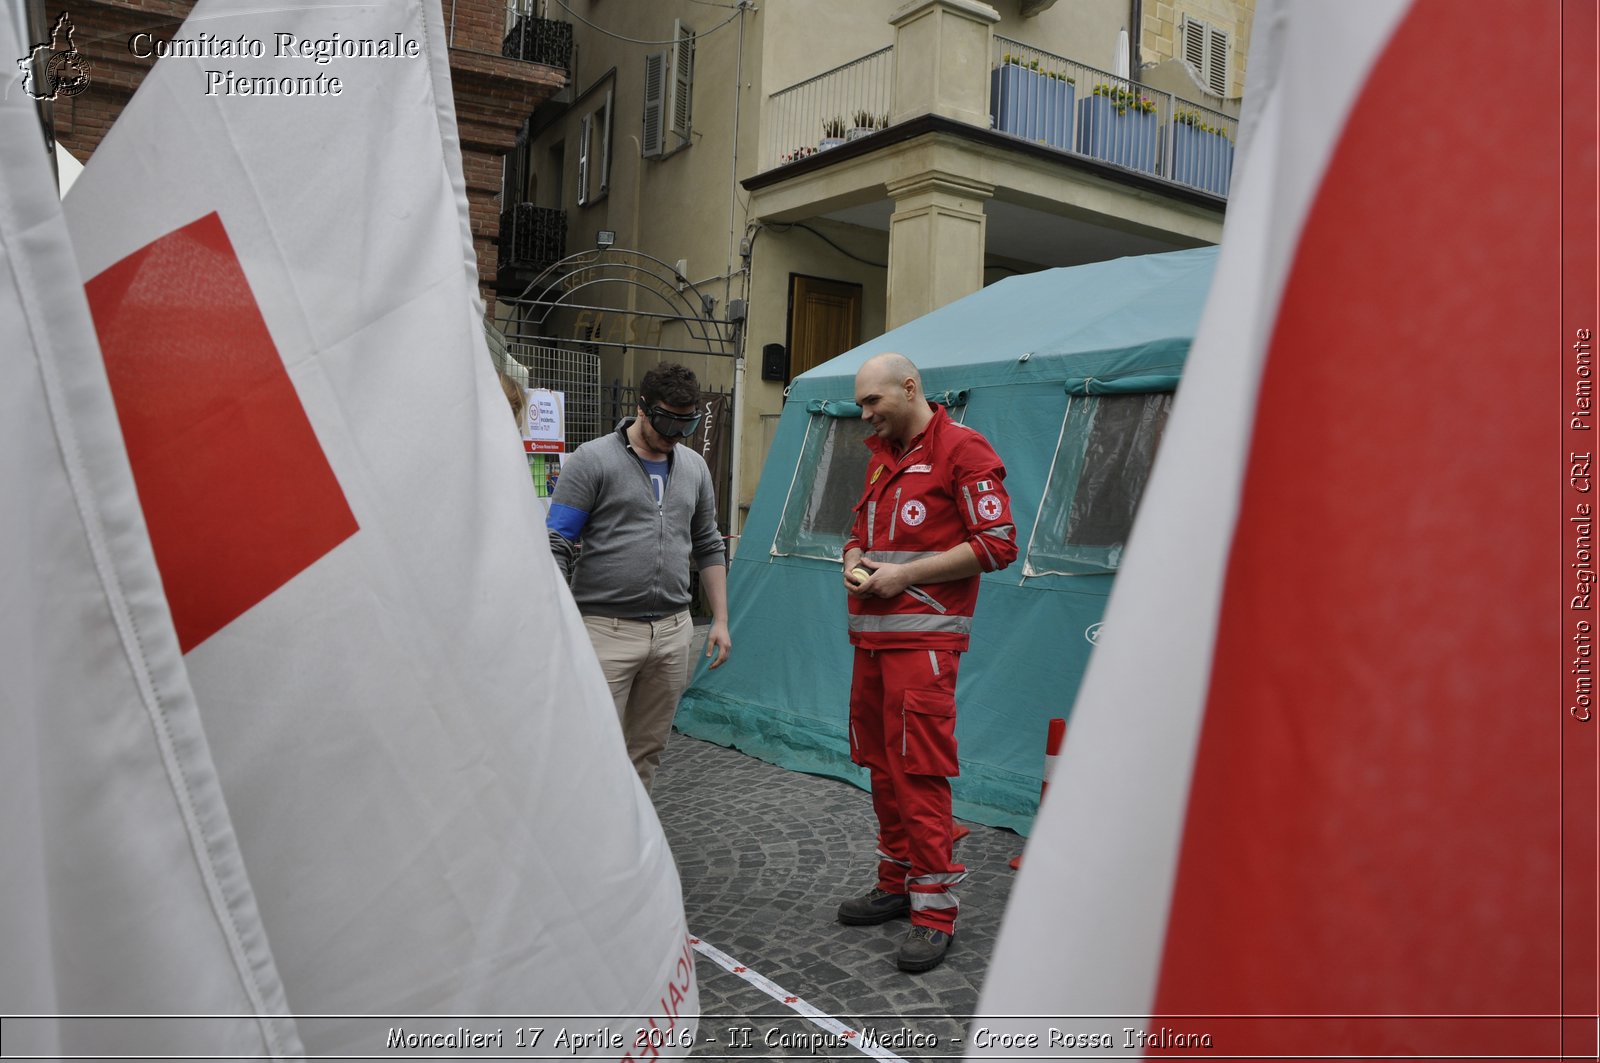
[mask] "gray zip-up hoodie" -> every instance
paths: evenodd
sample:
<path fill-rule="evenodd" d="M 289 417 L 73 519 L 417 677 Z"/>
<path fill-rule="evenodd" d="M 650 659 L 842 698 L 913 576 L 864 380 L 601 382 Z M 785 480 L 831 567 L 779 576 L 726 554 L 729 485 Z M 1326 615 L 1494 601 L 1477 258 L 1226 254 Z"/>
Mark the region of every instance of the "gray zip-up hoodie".
<path fill-rule="evenodd" d="M 628 445 L 626 432 L 633 419 L 629 418 L 610 434 L 583 444 L 563 460 L 548 520 L 553 552 L 569 578 L 574 597 L 583 615 L 628 618 L 669 615 L 690 605 L 690 563 L 698 569 L 727 564 L 724 543 L 717 527 L 711 473 L 701 455 L 681 444 L 674 446 L 662 501 L 658 505 L 645 468 Z M 571 542 L 581 538 L 582 548 L 573 565 Z"/>

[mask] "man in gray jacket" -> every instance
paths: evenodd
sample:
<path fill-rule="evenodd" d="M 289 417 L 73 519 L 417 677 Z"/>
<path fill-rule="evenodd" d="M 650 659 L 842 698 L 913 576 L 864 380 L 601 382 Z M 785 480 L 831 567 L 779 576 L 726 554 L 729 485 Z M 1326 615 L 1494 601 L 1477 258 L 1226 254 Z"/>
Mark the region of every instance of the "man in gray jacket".
<path fill-rule="evenodd" d="M 611 690 L 631 760 L 648 792 L 691 670 L 690 564 L 696 565 L 713 617 L 705 648 L 713 669 L 722 665 L 732 647 L 727 625 L 726 552 L 715 522 L 715 500 L 710 472 L 702 456 L 677 441 L 691 436 L 700 422 L 698 383 L 692 371 L 668 362 L 647 373 L 640 384 L 639 415 L 623 421 L 613 433 L 583 444 L 564 460 L 547 520 L 552 551 L 567 578 Z"/>

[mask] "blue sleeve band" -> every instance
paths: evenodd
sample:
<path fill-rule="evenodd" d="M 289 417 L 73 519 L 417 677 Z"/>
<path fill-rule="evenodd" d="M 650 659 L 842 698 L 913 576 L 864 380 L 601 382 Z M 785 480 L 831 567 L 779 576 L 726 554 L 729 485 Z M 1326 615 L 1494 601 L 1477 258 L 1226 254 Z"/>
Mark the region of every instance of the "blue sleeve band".
<path fill-rule="evenodd" d="M 552 503 L 547 516 L 547 528 L 558 533 L 565 539 L 575 542 L 579 541 L 589 516 L 588 512 L 558 503 Z"/>

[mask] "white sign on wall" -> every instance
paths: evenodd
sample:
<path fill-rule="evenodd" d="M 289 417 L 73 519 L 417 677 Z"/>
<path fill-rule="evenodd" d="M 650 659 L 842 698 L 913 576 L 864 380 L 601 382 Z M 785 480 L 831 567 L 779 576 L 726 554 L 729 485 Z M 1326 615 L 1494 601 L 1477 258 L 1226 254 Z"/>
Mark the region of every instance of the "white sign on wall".
<path fill-rule="evenodd" d="M 529 453 L 563 453 L 565 449 L 564 422 L 564 392 L 541 388 L 527 389 L 528 404 L 526 425 L 524 434 L 525 450 Z"/>

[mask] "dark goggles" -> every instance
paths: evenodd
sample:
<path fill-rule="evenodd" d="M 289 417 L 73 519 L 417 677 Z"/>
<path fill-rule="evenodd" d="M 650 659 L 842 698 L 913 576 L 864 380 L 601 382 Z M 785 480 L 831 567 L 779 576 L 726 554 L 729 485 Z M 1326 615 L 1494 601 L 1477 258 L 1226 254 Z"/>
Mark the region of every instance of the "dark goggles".
<path fill-rule="evenodd" d="M 647 407 L 642 407 L 652 426 L 662 437 L 673 438 L 686 438 L 692 435 L 700 425 L 703 414 L 698 412 L 691 414 L 681 414 L 654 405 Z"/>

